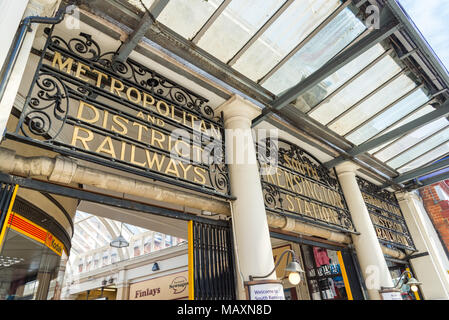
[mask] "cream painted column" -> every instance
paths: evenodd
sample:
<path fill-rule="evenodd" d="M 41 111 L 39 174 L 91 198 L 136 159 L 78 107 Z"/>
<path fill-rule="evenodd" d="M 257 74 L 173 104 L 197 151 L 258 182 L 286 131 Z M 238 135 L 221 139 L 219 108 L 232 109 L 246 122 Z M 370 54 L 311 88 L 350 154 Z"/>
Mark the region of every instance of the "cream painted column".
<path fill-rule="evenodd" d="M 117 289 L 116 296 L 116 300 L 129 300 L 129 281 L 127 277 L 127 271 L 126 269 L 122 269 L 117 273 L 116 284 Z"/>
<path fill-rule="evenodd" d="M 129 300 L 129 283 L 127 282 L 123 282 L 116 285 L 117 288 L 116 299 L 117 300 Z"/>
<path fill-rule="evenodd" d="M 51 279 L 52 275 L 52 272 L 40 271 L 37 275 L 38 285 L 37 292 L 36 290 L 35 300 L 47 300 L 48 293 Z"/>
<path fill-rule="evenodd" d="M 370 300 L 377 300 L 381 299 L 379 291 L 382 287 L 393 287 L 393 282 L 372 222 L 367 208 L 357 182 L 355 173 L 357 166 L 350 162 L 344 162 L 336 167 L 337 174 L 348 206 L 351 214 L 352 220 L 356 229 L 361 235 L 352 235 L 353 242 L 364 279 Z"/>
<path fill-rule="evenodd" d="M 226 159 L 229 169 L 231 193 L 238 199 L 231 203 L 232 210 L 233 230 L 235 238 L 236 267 L 238 271 L 238 299 L 245 299 L 243 288 L 243 281 L 248 281 L 250 276 L 264 276 L 274 269 L 274 263 L 262 189 L 256 156 L 255 146 L 251 130 L 251 121 L 262 112 L 259 107 L 238 96 L 236 94 L 218 108 L 217 112 L 223 112 L 226 137 Z M 275 273 L 266 279 L 276 279 Z"/>
<path fill-rule="evenodd" d="M 435 230 L 430 220 L 419 196 L 416 192 L 403 192 L 396 194 L 400 207 L 416 248 L 418 251 L 414 254 L 424 253 L 428 252 L 428 255 L 415 258 L 410 260 L 417 279 L 422 283 L 421 290 L 426 300 L 449 299 L 449 263 L 448 259 Z"/>
<path fill-rule="evenodd" d="M 19 26 L 23 16 L 26 7 L 28 3 L 28 0 L 15 0 L 13 1 L 0 1 L 0 12 L 2 12 L 2 19 L 0 19 L 0 30 L 3 30 L 0 34 L 0 42 L 2 45 L 0 48 L 0 70 L 3 65 L 8 54 L 8 52 L 13 42 L 15 34 Z"/>
<path fill-rule="evenodd" d="M 33 43 L 35 38 L 38 25 L 32 23 L 31 28 L 32 31 L 27 32 L 24 38 L 15 63 L 8 81 L 3 95 L 0 102 L 0 138 L 3 136 L 9 116 L 17 94 L 27 63 Z M 61 0 L 30 0 L 21 19 L 22 19 L 28 16 L 52 16 Z M 7 1 L 12 3 L 17 1 Z M 17 29 L 12 32 L 15 34 Z M 5 32 L 2 28 L 2 33 Z"/>

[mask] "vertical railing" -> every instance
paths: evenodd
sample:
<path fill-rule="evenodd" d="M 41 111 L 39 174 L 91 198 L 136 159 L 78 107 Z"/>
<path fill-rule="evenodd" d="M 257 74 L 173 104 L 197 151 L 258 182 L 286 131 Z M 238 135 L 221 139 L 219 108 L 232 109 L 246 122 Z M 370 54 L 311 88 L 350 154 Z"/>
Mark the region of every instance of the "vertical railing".
<path fill-rule="evenodd" d="M 189 270 L 193 277 L 192 295 L 195 300 L 231 300 L 235 299 L 235 291 L 231 235 L 231 231 L 230 227 L 221 226 L 198 222 L 189 222 L 192 226 L 190 232 L 193 236 L 188 238 L 191 243 L 191 251 L 189 248 L 189 258 L 192 263 L 189 263 Z"/>

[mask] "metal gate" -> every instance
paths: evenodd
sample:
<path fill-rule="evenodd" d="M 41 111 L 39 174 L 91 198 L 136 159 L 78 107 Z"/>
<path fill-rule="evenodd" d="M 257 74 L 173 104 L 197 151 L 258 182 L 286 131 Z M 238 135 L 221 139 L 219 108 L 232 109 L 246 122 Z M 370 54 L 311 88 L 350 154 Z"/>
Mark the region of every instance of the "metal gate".
<path fill-rule="evenodd" d="M 236 299 L 232 238 L 230 223 L 226 222 L 220 225 L 211 224 L 191 221 L 189 224 L 189 259 L 190 284 L 190 299 L 199 300 L 232 300 Z"/>

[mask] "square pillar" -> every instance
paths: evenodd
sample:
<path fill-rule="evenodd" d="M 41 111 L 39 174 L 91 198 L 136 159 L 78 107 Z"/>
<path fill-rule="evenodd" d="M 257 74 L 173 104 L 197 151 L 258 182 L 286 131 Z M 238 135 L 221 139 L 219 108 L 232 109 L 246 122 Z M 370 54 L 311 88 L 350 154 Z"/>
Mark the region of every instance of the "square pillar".
<path fill-rule="evenodd" d="M 405 219 L 416 248 L 419 251 L 415 254 L 424 253 L 428 252 L 428 255 L 417 257 L 410 260 L 417 279 L 422 282 L 421 289 L 425 299 L 430 300 L 449 299 L 449 262 L 436 232 L 425 210 L 419 195 L 415 192 L 402 192 L 396 194 L 400 207 Z"/>

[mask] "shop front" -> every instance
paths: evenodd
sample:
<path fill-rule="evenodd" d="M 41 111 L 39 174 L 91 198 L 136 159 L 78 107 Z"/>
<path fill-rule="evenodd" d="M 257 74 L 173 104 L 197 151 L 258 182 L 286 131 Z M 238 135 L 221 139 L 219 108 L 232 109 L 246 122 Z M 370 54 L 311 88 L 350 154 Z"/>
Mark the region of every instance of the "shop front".
<path fill-rule="evenodd" d="M 58 299 L 62 283 L 60 271 L 61 266 L 67 258 L 70 248 L 70 239 L 66 231 L 52 217 L 19 196 L 13 191 L 13 197 L 14 204 L 8 214 L 2 230 L 2 244 L 0 254 L 0 284 L 0 300 L 23 300 Z M 9 186 L 2 185 L 3 196 L 8 193 Z"/>
<path fill-rule="evenodd" d="M 301 276 L 303 281 L 297 287 L 284 280 L 285 298 L 295 300 L 348 300 L 364 298 L 358 273 L 359 269 L 352 250 L 349 245 L 351 241 L 350 234 L 357 234 L 352 222 L 345 200 L 334 171 L 324 167 L 319 160 L 297 145 L 282 139 L 259 141 L 258 152 L 265 206 L 270 227 L 272 241 L 282 241 L 289 244 L 273 248 L 273 256 L 275 260 L 286 250 L 293 250 L 299 259 L 304 272 Z M 277 278 L 282 278 L 287 259 L 283 260 L 277 272 Z"/>

